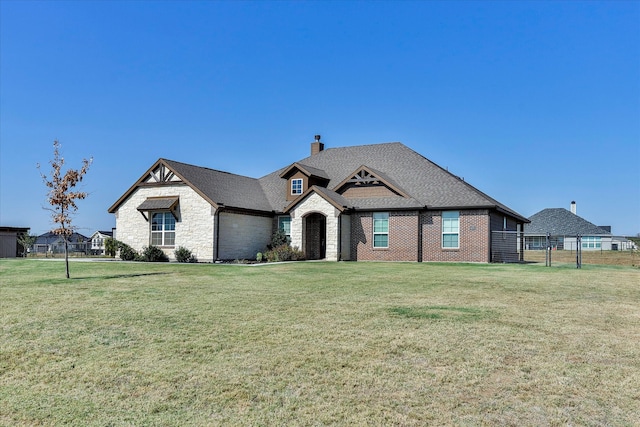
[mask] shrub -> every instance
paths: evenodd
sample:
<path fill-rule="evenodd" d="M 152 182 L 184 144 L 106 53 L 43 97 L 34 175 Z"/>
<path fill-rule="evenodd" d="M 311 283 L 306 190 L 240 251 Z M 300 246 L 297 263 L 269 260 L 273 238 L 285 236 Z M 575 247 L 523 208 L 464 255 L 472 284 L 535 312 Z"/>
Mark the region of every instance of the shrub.
<path fill-rule="evenodd" d="M 282 229 L 278 229 L 272 236 L 270 246 L 269 244 L 268 249 L 273 249 L 279 247 L 283 245 L 288 245 L 290 244 L 290 240 Z"/>
<path fill-rule="evenodd" d="M 141 261 L 150 262 L 168 262 L 169 260 L 168 256 L 157 246 L 150 245 L 150 246 L 144 248 L 141 257 Z"/>
<path fill-rule="evenodd" d="M 263 260 L 263 254 L 260 252 L 258 252 L 256 256 L 256 261 L 258 262 L 262 262 Z"/>
<path fill-rule="evenodd" d="M 139 256 L 138 254 L 133 248 L 126 244 L 118 241 L 117 246 L 120 251 L 120 259 L 124 260 L 125 261 L 130 261 L 137 260 Z"/>
<path fill-rule="evenodd" d="M 191 251 L 181 246 L 173 252 L 175 256 L 177 261 L 183 263 L 195 263 L 197 262 L 197 258 L 193 255 Z"/>
<path fill-rule="evenodd" d="M 305 258 L 304 253 L 296 247 L 292 247 L 287 244 L 282 244 L 278 246 L 265 252 L 264 256 L 268 262 L 293 261 L 304 260 Z"/>

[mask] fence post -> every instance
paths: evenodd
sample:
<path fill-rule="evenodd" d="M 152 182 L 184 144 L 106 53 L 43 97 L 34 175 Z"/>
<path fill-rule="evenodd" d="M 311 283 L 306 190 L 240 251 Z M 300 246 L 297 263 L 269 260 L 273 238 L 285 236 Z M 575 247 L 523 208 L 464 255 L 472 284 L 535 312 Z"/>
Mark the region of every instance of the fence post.
<path fill-rule="evenodd" d="M 551 249 L 550 238 L 550 234 L 549 231 L 546 235 L 546 243 L 545 266 L 550 267 L 551 265 Z"/>
<path fill-rule="evenodd" d="M 576 268 L 580 269 L 581 267 L 581 254 L 582 250 L 581 241 L 582 236 L 578 233 L 576 236 Z"/>

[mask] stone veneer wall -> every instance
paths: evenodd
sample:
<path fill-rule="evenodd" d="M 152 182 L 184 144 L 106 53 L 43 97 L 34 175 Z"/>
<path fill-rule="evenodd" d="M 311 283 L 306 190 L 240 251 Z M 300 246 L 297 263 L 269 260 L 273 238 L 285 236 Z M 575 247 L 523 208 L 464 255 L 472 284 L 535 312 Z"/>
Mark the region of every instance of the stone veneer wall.
<path fill-rule="evenodd" d="M 176 221 L 176 238 L 174 247 L 161 247 L 170 259 L 175 259 L 174 250 L 182 246 L 192 251 L 199 261 L 210 262 L 214 261 L 214 208 L 187 185 L 163 185 L 159 186 L 140 187 L 120 206 L 116 213 L 116 221 L 117 239 L 129 245 L 136 250 L 140 251 L 150 244 L 150 224 L 137 209 L 148 197 L 179 196 L 180 200 L 177 210 L 178 221 Z"/>
<path fill-rule="evenodd" d="M 338 261 L 338 232 L 339 228 L 338 223 L 340 211 L 316 193 L 312 193 L 297 205 L 295 209 L 290 212 L 291 218 L 291 246 L 295 246 L 304 251 L 303 232 L 304 216 L 311 213 L 316 212 L 323 214 L 326 218 L 326 246 L 325 259 L 329 261 Z"/>
<path fill-rule="evenodd" d="M 429 211 L 421 213 L 420 218 L 422 230 L 422 261 L 455 262 L 489 262 L 490 222 L 489 212 L 485 210 L 459 210 L 459 249 L 442 249 L 442 211 Z"/>
<path fill-rule="evenodd" d="M 271 241 L 273 219 L 269 217 L 226 212 L 222 211 L 219 215 L 219 221 L 220 229 L 219 233 L 218 258 L 225 260 L 233 260 L 238 259 L 255 260 L 258 252 L 262 252 Z"/>

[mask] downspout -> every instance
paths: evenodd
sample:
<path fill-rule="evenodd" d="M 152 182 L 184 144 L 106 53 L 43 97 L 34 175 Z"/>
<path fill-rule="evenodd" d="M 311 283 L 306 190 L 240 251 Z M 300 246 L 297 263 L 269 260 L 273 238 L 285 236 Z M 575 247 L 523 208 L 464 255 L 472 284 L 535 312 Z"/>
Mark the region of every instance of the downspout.
<path fill-rule="evenodd" d="M 338 242 L 337 247 L 338 251 L 337 256 L 337 261 L 341 261 L 341 257 L 342 237 L 342 214 L 340 213 L 337 218 L 338 220 L 338 225 L 337 229 L 338 233 Z"/>
<path fill-rule="evenodd" d="M 215 258 L 213 262 L 217 261 L 218 258 L 219 260 L 219 245 L 220 227 L 219 220 L 220 222 L 220 217 L 219 215 L 220 211 L 220 207 L 218 207 L 215 212 L 214 216 L 215 228 Z"/>

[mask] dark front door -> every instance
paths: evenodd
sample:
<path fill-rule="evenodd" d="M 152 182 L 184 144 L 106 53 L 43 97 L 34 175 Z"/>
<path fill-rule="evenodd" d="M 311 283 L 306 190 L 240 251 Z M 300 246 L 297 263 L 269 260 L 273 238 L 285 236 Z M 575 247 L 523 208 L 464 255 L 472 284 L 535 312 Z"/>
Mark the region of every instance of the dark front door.
<path fill-rule="evenodd" d="M 305 218 L 305 254 L 306 258 L 311 260 L 318 259 L 324 259 L 326 254 L 326 219 L 324 215 L 317 213 L 313 213 Z"/>

